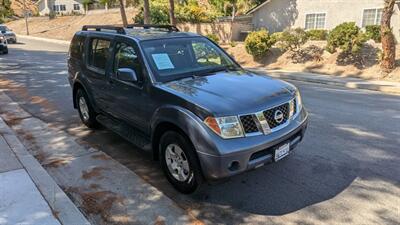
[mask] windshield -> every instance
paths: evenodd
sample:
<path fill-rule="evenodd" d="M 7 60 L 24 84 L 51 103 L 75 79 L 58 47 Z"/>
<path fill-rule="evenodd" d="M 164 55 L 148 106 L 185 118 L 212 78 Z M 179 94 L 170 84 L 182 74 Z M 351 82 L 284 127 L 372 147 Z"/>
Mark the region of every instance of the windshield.
<path fill-rule="evenodd" d="M 203 76 L 214 72 L 226 70 L 236 70 L 240 68 L 227 54 L 214 44 L 205 38 L 176 38 L 178 39 L 156 40 L 146 41 L 142 42 L 144 53 L 157 80 L 163 82 L 191 76 Z"/>
<path fill-rule="evenodd" d="M 2 31 L 8 31 L 8 28 L 5 26 L 0 26 L 0 31 L 4 32 Z"/>

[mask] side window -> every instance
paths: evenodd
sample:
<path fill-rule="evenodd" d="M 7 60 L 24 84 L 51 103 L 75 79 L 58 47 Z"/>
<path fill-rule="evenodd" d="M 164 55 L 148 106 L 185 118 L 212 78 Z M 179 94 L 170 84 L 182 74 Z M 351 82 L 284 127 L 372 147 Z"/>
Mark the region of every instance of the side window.
<path fill-rule="evenodd" d="M 91 39 L 88 60 L 89 58 L 89 65 L 90 65 L 99 69 L 104 70 L 106 69 L 106 64 L 108 60 L 109 51 L 110 45 L 110 41 L 101 39 Z"/>
<path fill-rule="evenodd" d="M 204 43 L 200 42 L 193 42 L 192 45 L 193 49 L 196 59 L 197 64 L 202 65 L 200 66 L 220 65 L 223 63 L 220 56 L 216 50 L 208 45 Z"/>
<path fill-rule="evenodd" d="M 70 48 L 70 57 L 78 59 L 82 59 L 83 47 L 84 46 L 83 43 L 85 39 L 85 37 L 81 36 L 74 36 L 74 38 L 72 40 Z"/>
<path fill-rule="evenodd" d="M 141 80 L 142 76 L 142 67 L 139 60 L 135 50 L 133 46 L 125 44 L 126 43 L 118 43 L 116 46 L 116 50 L 114 62 L 114 72 L 121 68 L 129 68 L 135 71 L 137 75 L 139 80 Z"/>

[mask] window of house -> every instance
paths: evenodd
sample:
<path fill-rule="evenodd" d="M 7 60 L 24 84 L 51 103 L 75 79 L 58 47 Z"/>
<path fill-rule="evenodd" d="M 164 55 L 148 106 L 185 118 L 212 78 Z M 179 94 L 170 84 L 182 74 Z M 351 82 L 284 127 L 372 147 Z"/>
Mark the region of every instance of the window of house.
<path fill-rule="evenodd" d="M 325 27 L 326 17 L 326 13 L 316 13 L 312 14 L 308 14 L 306 15 L 305 28 L 306 30 L 313 29 L 324 29 Z"/>
<path fill-rule="evenodd" d="M 66 11 L 66 5 L 60 5 L 60 11 Z"/>
<path fill-rule="evenodd" d="M 133 69 L 136 73 L 138 77 L 139 81 L 141 79 L 142 75 L 142 68 L 139 59 L 133 46 L 125 44 L 126 43 L 118 43 L 116 46 L 116 52 L 114 60 L 114 72 L 121 68 L 128 68 Z"/>
<path fill-rule="evenodd" d="M 60 6 L 58 5 L 53 5 L 53 11 L 58 12 L 60 11 Z"/>
<path fill-rule="evenodd" d="M 92 39 L 90 45 L 89 55 L 88 57 L 89 61 L 88 64 L 99 69 L 104 70 L 106 69 L 106 62 L 107 64 L 109 54 L 108 54 L 110 46 L 110 41 L 101 39 Z"/>
<path fill-rule="evenodd" d="M 79 11 L 80 9 L 80 5 L 78 4 L 74 4 L 73 6 L 74 10 Z"/>
<path fill-rule="evenodd" d="M 363 17 L 362 26 L 364 27 L 370 25 L 380 25 L 382 19 L 382 15 L 383 9 L 365 9 L 363 12 Z"/>

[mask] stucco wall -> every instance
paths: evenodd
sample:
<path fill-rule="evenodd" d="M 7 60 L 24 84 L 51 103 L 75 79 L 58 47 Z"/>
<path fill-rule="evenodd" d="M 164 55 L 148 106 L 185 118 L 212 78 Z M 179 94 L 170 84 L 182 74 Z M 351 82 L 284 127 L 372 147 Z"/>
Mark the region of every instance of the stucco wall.
<path fill-rule="evenodd" d="M 276 32 L 281 31 L 288 27 L 305 27 L 305 22 L 306 14 L 313 13 L 326 13 L 326 29 L 330 30 L 339 24 L 345 22 L 355 22 L 358 26 L 362 27 L 363 11 L 364 9 L 375 8 L 383 8 L 383 0 L 272 0 L 257 11 L 253 13 L 253 17 L 252 21 L 256 29 L 257 28 L 265 27 L 272 32 Z M 400 40 L 400 14 L 398 6 L 395 6 L 395 12 L 392 19 L 393 32 L 398 40 Z"/>
<path fill-rule="evenodd" d="M 233 26 L 232 33 L 232 41 L 240 41 L 244 39 L 243 31 L 248 31 L 252 30 L 252 26 L 250 23 L 242 22 L 234 22 L 233 25 L 229 22 L 217 22 L 213 23 L 183 23 L 176 25 L 181 31 L 197 33 L 202 35 L 213 34 L 217 35 L 221 41 L 226 43 L 230 41 L 231 25 Z"/>

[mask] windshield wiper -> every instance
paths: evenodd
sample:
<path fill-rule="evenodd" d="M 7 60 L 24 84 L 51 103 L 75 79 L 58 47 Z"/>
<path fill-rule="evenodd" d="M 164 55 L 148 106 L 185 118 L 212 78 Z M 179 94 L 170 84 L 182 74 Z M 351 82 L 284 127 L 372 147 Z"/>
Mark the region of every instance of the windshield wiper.
<path fill-rule="evenodd" d="M 205 76 L 218 72 L 224 71 L 226 72 L 239 71 L 240 69 L 239 67 L 231 66 L 220 66 L 222 67 L 217 67 L 202 71 L 200 71 L 195 75 L 201 76 Z"/>

